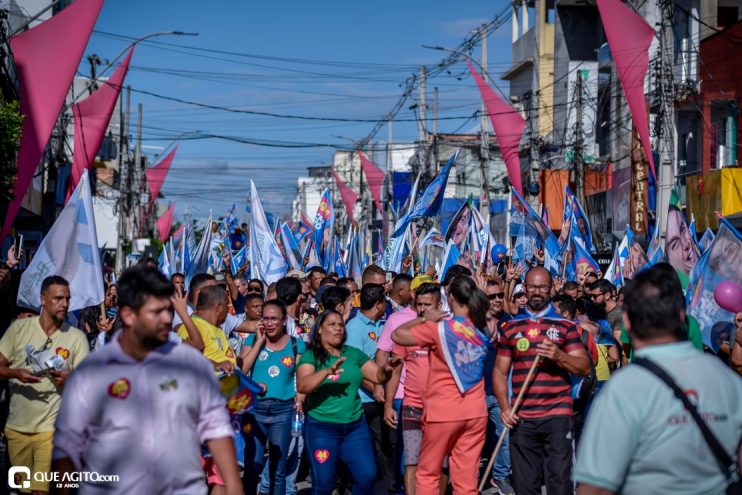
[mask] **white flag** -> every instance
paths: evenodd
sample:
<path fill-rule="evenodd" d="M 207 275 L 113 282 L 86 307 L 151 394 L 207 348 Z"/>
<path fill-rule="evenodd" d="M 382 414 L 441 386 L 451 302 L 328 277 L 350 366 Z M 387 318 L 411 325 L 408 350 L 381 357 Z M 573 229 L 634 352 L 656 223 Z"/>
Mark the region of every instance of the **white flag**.
<path fill-rule="evenodd" d="M 254 182 L 251 179 L 251 198 L 250 241 L 250 249 L 249 253 L 251 278 L 260 278 L 269 285 L 286 275 L 286 264 L 266 219 Z"/>
<path fill-rule="evenodd" d="M 21 277 L 18 298 L 18 305 L 40 310 L 40 289 L 43 281 L 47 276 L 56 275 L 61 276 L 69 282 L 71 297 L 69 312 L 100 304 L 104 299 L 104 284 L 100 259 L 90 190 L 87 172 L 85 172 L 68 202 L 41 243 L 33 259 Z"/>
<path fill-rule="evenodd" d="M 206 225 L 202 236 L 194 255 L 191 257 L 186 276 L 185 286 L 189 287 L 191 279 L 197 274 L 203 273 L 207 273 L 209 266 L 209 256 L 211 248 L 212 234 L 212 216 L 210 211 L 210 216 Z"/>

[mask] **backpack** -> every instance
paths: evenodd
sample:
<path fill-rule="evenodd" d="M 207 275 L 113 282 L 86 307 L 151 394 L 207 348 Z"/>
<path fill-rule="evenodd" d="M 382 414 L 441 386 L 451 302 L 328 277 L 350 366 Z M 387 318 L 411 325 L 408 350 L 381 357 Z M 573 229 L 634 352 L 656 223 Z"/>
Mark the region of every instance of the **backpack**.
<path fill-rule="evenodd" d="M 574 384 L 573 389 L 573 399 L 581 401 L 585 401 L 593 396 L 598 382 L 596 373 L 595 364 L 590 353 L 588 343 L 589 336 L 587 330 L 581 330 L 580 335 L 581 341 L 586 352 L 590 363 L 590 372 L 587 376 L 577 377 L 580 381 Z"/>

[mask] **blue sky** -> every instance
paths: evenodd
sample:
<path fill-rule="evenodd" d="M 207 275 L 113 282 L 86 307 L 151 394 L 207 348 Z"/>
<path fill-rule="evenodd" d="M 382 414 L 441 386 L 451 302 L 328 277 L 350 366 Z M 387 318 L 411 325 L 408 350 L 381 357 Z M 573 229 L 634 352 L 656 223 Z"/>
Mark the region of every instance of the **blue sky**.
<path fill-rule="evenodd" d="M 118 54 L 129 42 L 104 33 L 135 37 L 158 31 L 175 30 L 200 33 L 198 37 L 158 37 L 152 41 L 182 46 L 141 43 L 136 49 L 126 83 L 132 86 L 132 134 L 136 133 L 136 103 L 144 103 L 144 147 L 166 147 L 180 134 L 196 131 L 246 140 L 281 144 L 308 143 L 348 146 L 351 139 L 363 139 L 375 124 L 298 120 L 250 115 L 200 108 L 139 93 L 144 91 L 210 105 L 292 115 L 365 119 L 378 119 L 389 112 L 403 90 L 400 85 L 421 64 L 437 64 L 446 54 L 423 48 L 422 44 L 455 47 L 474 29 L 493 18 L 508 2 L 476 0 L 461 2 L 442 1 L 307 2 L 291 1 L 257 2 L 239 1 L 107 0 L 85 54 L 96 53 L 104 60 Z M 330 163 L 333 147 L 288 148 L 259 146 L 216 139 L 183 140 L 163 190 L 167 201 L 176 201 L 178 221 L 187 207 L 195 218 L 206 217 L 210 208 L 219 216 L 234 202 L 243 213 L 250 179 L 254 179 L 266 210 L 281 214 L 289 212 L 297 177 L 306 173 L 306 167 Z M 462 63 L 428 83 L 432 106 L 432 87 L 440 87 L 440 117 L 462 117 L 439 122 L 439 132 L 473 128 L 475 120 L 467 120 L 479 106 L 478 94 Z M 489 68 L 493 75 L 506 70 L 510 56 L 510 21 L 489 37 Z M 416 117 L 408 99 L 394 125 L 394 142 L 409 142 L 416 138 L 415 123 L 400 121 Z M 232 54 L 190 50 L 181 46 L 228 52 Z M 377 136 L 378 141 L 386 141 L 386 125 Z M 84 58 L 79 70 L 89 73 L 89 66 Z M 145 148 L 151 155 L 158 149 Z"/>

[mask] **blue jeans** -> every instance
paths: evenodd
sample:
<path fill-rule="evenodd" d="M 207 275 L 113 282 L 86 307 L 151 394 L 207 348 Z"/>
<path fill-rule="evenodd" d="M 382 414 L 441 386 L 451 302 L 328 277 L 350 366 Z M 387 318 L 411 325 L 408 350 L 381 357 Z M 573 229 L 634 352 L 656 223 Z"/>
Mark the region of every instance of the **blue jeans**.
<path fill-rule="evenodd" d="M 310 459 L 312 480 L 312 494 L 317 495 L 330 495 L 335 488 L 337 459 L 342 459 L 350 472 L 353 482 L 352 495 L 370 495 L 374 493 L 374 486 L 376 475 L 376 464 L 374 456 L 373 440 L 368 426 L 364 417 L 350 423 L 332 423 L 320 421 L 307 416 L 305 424 L 305 442 Z"/>
<path fill-rule="evenodd" d="M 304 447 L 304 441 L 303 437 L 292 438 L 293 445 L 289 449 L 289 457 L 286 464 L 286 495 L 296 495 L 296 480 Z M 259 493 L 270 493 L 270 468 L 267 463 L 262 472 Z"/>
<path fill-rule="evenodd" d="M 506 437 L 497 455 L 492 471 L 492 477 L 497 480 L 505 478 L 509 475 L 511 466 L 509 446 L 509 438 Z M 486 395 L 486 402 L 489 414 L 489 420 L 494 424 L 495 432 L 495 437 L 493 446 L 505 429 L 502 421 L 500 417 L 501 409 L 495 397 L 496 396 Z M 507 431 L 505 431 L 504 435 L 507 435 Z"/>
<path fill-rule="evenodd" d="M 251 412 L 251 431 L 252 441 L 246 441 L 245 493 L 255 493 L 260 476 L 265 466 L 265 445 L 268 444 L 269 454 L 269 460 L 268 469 L 269 479 L 273 481 L 271 490 L 269 485 L 268 494 L 283 495 L 287 492 L 287 471 L 288 453 L 291 442 L 291 424 L 294 411 L 294 400 L 283 401 L 275 399 L 262 399 L 257 401 Z M 252 465 L 248 462 L 252 458 Z"/>

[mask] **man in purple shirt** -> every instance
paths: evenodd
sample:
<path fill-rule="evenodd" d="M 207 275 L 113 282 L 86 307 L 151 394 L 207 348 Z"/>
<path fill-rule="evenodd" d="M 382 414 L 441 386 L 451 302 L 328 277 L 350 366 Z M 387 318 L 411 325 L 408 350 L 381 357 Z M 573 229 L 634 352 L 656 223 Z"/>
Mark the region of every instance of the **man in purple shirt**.
<path fill-rule="evenodd" d="M 66 385 L 55 431 L 52 469 L 62 475 L 76 471 L 93 472 L 99 474 L 80 481 L 80 493 L 154 493 L 207 494 L 200 460 L 201 444 L 206 444 L 224 481 L 227 495 L 243 494 L 239 476 L 228 413 L 211 364 L 191 346 L 169 342 L 168 335 L 171 329 L 173 285 L 155 269 L 137 266 L 124 272 L 119 280 L 119 314 L 124 330 L 107 346 L 90 355 L 88 364 L 82 363 L 71 375 Z"/>

